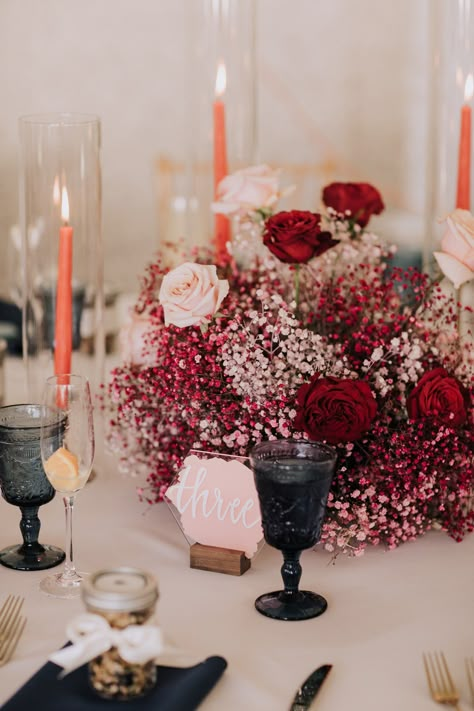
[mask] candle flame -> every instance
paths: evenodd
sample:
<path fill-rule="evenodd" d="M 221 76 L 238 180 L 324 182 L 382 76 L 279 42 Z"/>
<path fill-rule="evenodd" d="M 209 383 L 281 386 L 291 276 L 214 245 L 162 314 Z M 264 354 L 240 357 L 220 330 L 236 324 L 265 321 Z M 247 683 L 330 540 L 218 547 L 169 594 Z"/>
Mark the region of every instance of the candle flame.
<path fill-rule="evenodd" d="M 59 206 L 61 197 L 59 183 L 59 178 L 57 175 L 54 180 L 53 189 L 53 202 L 55 206 Z"/>
<path fill-rule="evenodd" d="M 63 186 L 62 190 L 61 205 L 61 216 L 64 223 L 68 223 L 69 219 L 69 202 L 68 195 L 66 187 Z"/>
<path fill-rule="evenodd" d="M 466 79 L 465 86 L 464 94 L 464 98 L 465 102 L 467 102 L 471 100 L 473 96 L 474 92 L 474 82 L 472 73 L 469 73 Z"/>
<path fill-rule="evenodd" d="M 224 93 L 226 89 L 226 70 L 225 65 L 223 61 L 219 62 L 216 77 L 215 90 L 216 96 L 221 97 Z"/>

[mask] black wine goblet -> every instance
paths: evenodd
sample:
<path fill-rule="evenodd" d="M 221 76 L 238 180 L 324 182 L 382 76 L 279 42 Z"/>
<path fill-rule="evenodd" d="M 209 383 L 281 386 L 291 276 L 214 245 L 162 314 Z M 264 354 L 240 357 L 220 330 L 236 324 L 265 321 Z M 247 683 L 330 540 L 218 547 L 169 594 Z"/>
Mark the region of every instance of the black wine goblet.
<path fill-rule="evenodd" d="M 327 601 L 320 595 L 313 592 L 298 590 L 302 571 L 299 560 L 302 551 L 314 546 L 319 539 L 328 496 L 335 468 L 336 454 L 333 448 L 320 443 L 285 439 L 264 442 L 254 447 L 250 454 L 250 460 L 253 471 L 261 510 L 263 531 L 266 543 L 282 551 L 284 561 L 281 571 L 285 590 L 262 594 L 255 602 L 256 609 L 262 614 L 275 619 L 286 620 L 301 620 L 313 618 L 323 613 L 327 607 Z"/>
<path fill-rule="evenodd" d="M 54 499 L 55 491 L 46 476 L 43 467 L 40 448 L 42 415 L 44 414 L 44 406 L 33 404 L 20 404 L 0 408 L 0 487 L 3 498 L 10 504 L 20 507 L 22 515 L 20 526 L 23 542 L 0 550 L 0 563 L 7 567 L 25 571 L 40 570 L 53 567 L 61 563 L 65 557 L 64 551 L 54 546 L 37 542 L 41 523 L 38 517 L 38 508 Z M 60 436 L 65 426 L 65 420 L 59 423 L 52 416 L 48 436 L 60 446 Z"/>

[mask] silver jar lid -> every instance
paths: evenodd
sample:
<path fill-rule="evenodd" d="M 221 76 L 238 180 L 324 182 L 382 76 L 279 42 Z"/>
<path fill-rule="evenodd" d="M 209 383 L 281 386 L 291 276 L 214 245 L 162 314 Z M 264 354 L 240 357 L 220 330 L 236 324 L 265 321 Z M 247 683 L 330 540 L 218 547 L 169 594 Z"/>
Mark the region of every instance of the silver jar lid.
<path fill-rule="evenodd" d="M 150 573 L 131 567 L 119 567 L 100 570 L 86 577 L 82 584 L 82 597 L 85 604 L 98 610 L 131 612 L 143 610 L 153 605 L 158 597 L 157 583 Z"/>

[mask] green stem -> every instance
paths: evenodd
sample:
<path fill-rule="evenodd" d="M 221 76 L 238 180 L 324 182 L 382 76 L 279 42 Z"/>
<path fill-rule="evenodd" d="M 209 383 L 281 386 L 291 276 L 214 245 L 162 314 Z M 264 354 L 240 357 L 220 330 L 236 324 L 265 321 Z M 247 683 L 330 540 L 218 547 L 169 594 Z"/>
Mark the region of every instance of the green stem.
<path fill-rule="evenodd" d="M 462 343 L 461 342 L 461 287 L 459 287 L 454 290 L 454 294 L 456 311 L 456 321 L 458 334 L 458 341 L 460 352 L 461 352 Z"/>
<path fill-rule="evenodd" d="M 296 310 L 298 310 L 300 293 L 300 266 L 301 265 L 298 264 L 294 265 L 294 280 L 295 294 Z"/>

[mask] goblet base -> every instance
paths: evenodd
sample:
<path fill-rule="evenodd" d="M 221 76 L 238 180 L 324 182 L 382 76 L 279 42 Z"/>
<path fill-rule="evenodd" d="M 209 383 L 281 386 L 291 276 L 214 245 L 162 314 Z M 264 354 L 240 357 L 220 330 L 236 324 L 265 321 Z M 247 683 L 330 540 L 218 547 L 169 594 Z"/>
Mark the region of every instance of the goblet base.
<path fill-rule="evenodd" d="M 273 619 L 277 619 L 285 621 L 295 621 L 311 619 L 324 613 L 328 605 L 326 599 L 319 594 L 308 591 L 299 591 L 293 594 L 289 594 L 284 591 L 277 591 L 261 595 L 255 601 L 255 607 L 262 614 Z"/>
<path fill-rule="evenodd" d="M 81 593 L 81 584 L 84 578 L 88 574 L 84 573 L 77 573 L 77 575 L 69 580 L 65 580 L 62 573 L 49 576 L 41 580 L 39 587 L 43 592 L 52 597 L 66 599 L 73 599 L 79 597 Z"/>
<path fill-rule="evenodd" d="M 12 569 L 23 571 L 31 571 L 48 569 L 56 566 L 63 562 L 65 558 L 65 552 L 57 547 L 47 544 L 38 545 L 38 550 L 33 553 L 25 554 L 23 544 L 18 544 L 7 547 L 0 551 L 0 564 Z"/>

